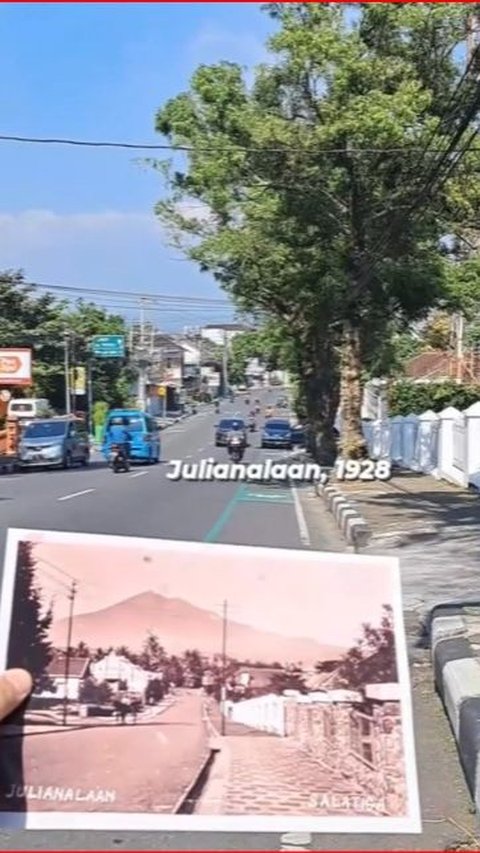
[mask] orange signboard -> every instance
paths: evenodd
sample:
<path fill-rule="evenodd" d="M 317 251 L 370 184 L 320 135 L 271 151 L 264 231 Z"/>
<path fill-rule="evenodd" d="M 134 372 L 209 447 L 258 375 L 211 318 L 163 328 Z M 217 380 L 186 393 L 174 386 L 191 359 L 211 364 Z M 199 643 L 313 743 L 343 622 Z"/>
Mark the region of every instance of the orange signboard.
<path fill-rule="evenodd" d="M 0 348 L 0 386 L 30 386 L 32 379 L 32 352 L 30 348 Z"/>

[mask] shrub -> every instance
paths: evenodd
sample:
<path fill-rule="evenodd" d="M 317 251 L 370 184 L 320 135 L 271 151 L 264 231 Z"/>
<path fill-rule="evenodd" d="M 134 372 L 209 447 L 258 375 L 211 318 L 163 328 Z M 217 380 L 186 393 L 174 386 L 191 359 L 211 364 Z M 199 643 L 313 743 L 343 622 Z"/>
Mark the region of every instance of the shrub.
<path fill-rule="evenodd" d="M 464 410 L 474 403 L 480 401 L 480 385 L 459 385 L 453 382 L 416 384 L 410 381 L 401 381 L 393 384 L 389 391 L 389 413 L 391 417 L 398 416 L 406 416 L 412 413 L 419 415 L 429 409 L 437 413 L 451 406 L 460 410 Z"/>

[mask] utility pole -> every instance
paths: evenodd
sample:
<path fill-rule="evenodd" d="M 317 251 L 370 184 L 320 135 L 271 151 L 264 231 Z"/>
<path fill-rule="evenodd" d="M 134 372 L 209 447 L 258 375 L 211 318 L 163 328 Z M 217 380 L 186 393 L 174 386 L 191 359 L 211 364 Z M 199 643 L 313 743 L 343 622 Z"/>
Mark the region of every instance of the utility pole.
<path fill-rule="evenodd" d="M 146 411 L 146 391 L 147 369 L 147 363 L 145 357 L 145 300 L 142 296 L 140 300 L 140 340 L 138 350 L 139 348 L 139 375 L 138 394 L 139 406 L 142 411 Z"/>
<path fill-rule="evenodd" d="M 226 729 L 226 706 L 227 692 L 226 681 L 227 659 L 227 634 L 228 612 L 228 604 L 227 600 L 224 600 L 223 605 L 222 639 L 222 675 L 221 698 L 221 735 L 225 737 Z"/>
<path fill-rule="evenodd" d="M 69 347 L 70 335 L 69 331 L 65 330 L 64 335 L 64 362 L 65 384 L 65 407 L 67 416 L 71 414 L 71 401 L 70 378 L 70 358 Z"/>
<path fill-rule="evenodd" d="M 94 435 L 93 410 L 93 360 L 91 355 L 89 353 L 87 365 L 87 400 L 88 422 L 88 428 L 89 434 L 92 438 Z"/>
<path fill-rule="evenodd" d="M 225 399 L 228 395 L 229 380 L 228 377 L 228 339 L 227 332 L 228 331 L 224 330 L 223 353 L 223 366 L 222 370 L 223 378 L 223 395 Z"/>
<path fill-rule="evenodd" d="M 72 344 L 71 351 L 72 375 L 72 386 L 71 390 L 72 398 L 72 412 L 75 414 L 77 406 L 77 395 L 76 391 L 77 385 L 77 379 L 76 356 L 76 345 L 75 332 L 72 332 L 71 335 Z"/>
<path fill-rule="evenodd" d="M 63 706 L 63 725 L 67 725 L 68 711 L 68 685 L 70 670 L 71 646 L 73 623 L 74 602 L 77 590 L 77 585 L 75 581 L 72 581 L 68 597 L 70 603 L 69 612 L 67 634 L 67 644 L 65 662 L 65 682 Z"/>
<path fill-rule="evenodd" d="M 461 384 L 463 380 L 464 374 L 464 318 L 462 314 L 457 314 L 454 319 L 455 325 L 456 364 L 456 383 Z"/>

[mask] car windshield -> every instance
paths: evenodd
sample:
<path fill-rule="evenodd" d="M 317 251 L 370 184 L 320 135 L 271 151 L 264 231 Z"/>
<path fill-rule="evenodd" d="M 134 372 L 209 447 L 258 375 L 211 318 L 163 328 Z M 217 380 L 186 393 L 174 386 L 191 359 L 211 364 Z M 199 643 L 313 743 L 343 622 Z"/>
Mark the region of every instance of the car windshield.
<path fill-rule="evenodd" d="M 290 426 L 287 422 L 283 421 L 270 421 L 266 426 L 266 428 L 278 431 L 290 431 Z"/>
<path fill-rule="evenodd" d="M 221 421 L 219 425 L 219 429 L 225 430 L 234 429 L 236 428 L 241 429 L 244 427 L 244 423 L 242 420 L 234 419 L 226 419 Z"/>
<path fill-rule="evenodd" d="M 131 432 L 139 432 L 143 431 L 143 421 L 141 418 L 133 416 L 131 417 L 125 416 L 120 423 L 116 423 L 116 419 L 113 419 L 110 423 L 110 428 L 116 428 L 120 427 Z"/>
<path fill-rule="evenodd" d="M 56 421 L 47 421 L 34 423 L 27 426 L 24 432 L 24 437 L 28 439 L 53 438 L 59 438 L 65 436 L 66 426 L 67 426 L 66 422 Z"/>
<path fill-rule="evenodd" d="M 11 411 L 14 412 L 29 412 L 33 411 L 34 406 L 30 403 L 15 403 L 11 405 Z"/>

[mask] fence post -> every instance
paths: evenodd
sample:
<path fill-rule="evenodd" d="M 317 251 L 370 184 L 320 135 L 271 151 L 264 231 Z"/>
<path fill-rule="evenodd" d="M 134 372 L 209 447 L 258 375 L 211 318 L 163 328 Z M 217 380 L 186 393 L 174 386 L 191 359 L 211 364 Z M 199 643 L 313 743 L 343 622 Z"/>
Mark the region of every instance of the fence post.
<path fill-rule="evenodd" d="M 462 419 L 463 415 L 459 410 L 453 407 L 448 407 L 438 414 L 439 422 L 438 458 L 437 477 L 459 484 L 459 475 L 458 470 L 454 464 L 454 425 Z"/>
<path fill-rule="evenodd" d="M 392 462 L 401 462 L 403 459 L 403 433 L 405 418 L 399 415 L 390 419 L 391 439 L 391 456 Z"/>
<path fill-rule="evenodd" d="M 466 470 L 468 481 L 468 485 L 472 485 L 475 489 L 480 489 L 480 401 L 469 407 L 464 413 L 466 420 L 466 441 L 467 445 L 466 452 Z"/>
<path fill-rule="evenodd" d="M 403 460 L 405 467 L 406 467 L 412 470 L 418 470 L 418 466 L 415 455 L 416 443 L 416 438 L 418 427 L 418 417 L 412 413 L 405 417 L 403 428 Z"/>
<path fill-rule="evenodd" d="M 415 452 L 415 459 L 420 469 L 424 473 L 430 473 L 436 469 L 438 465 L 438 454 L 437 447 L 439 419 L 437 414 L 431 410 L 428 410 L 419 416 Z"/>

